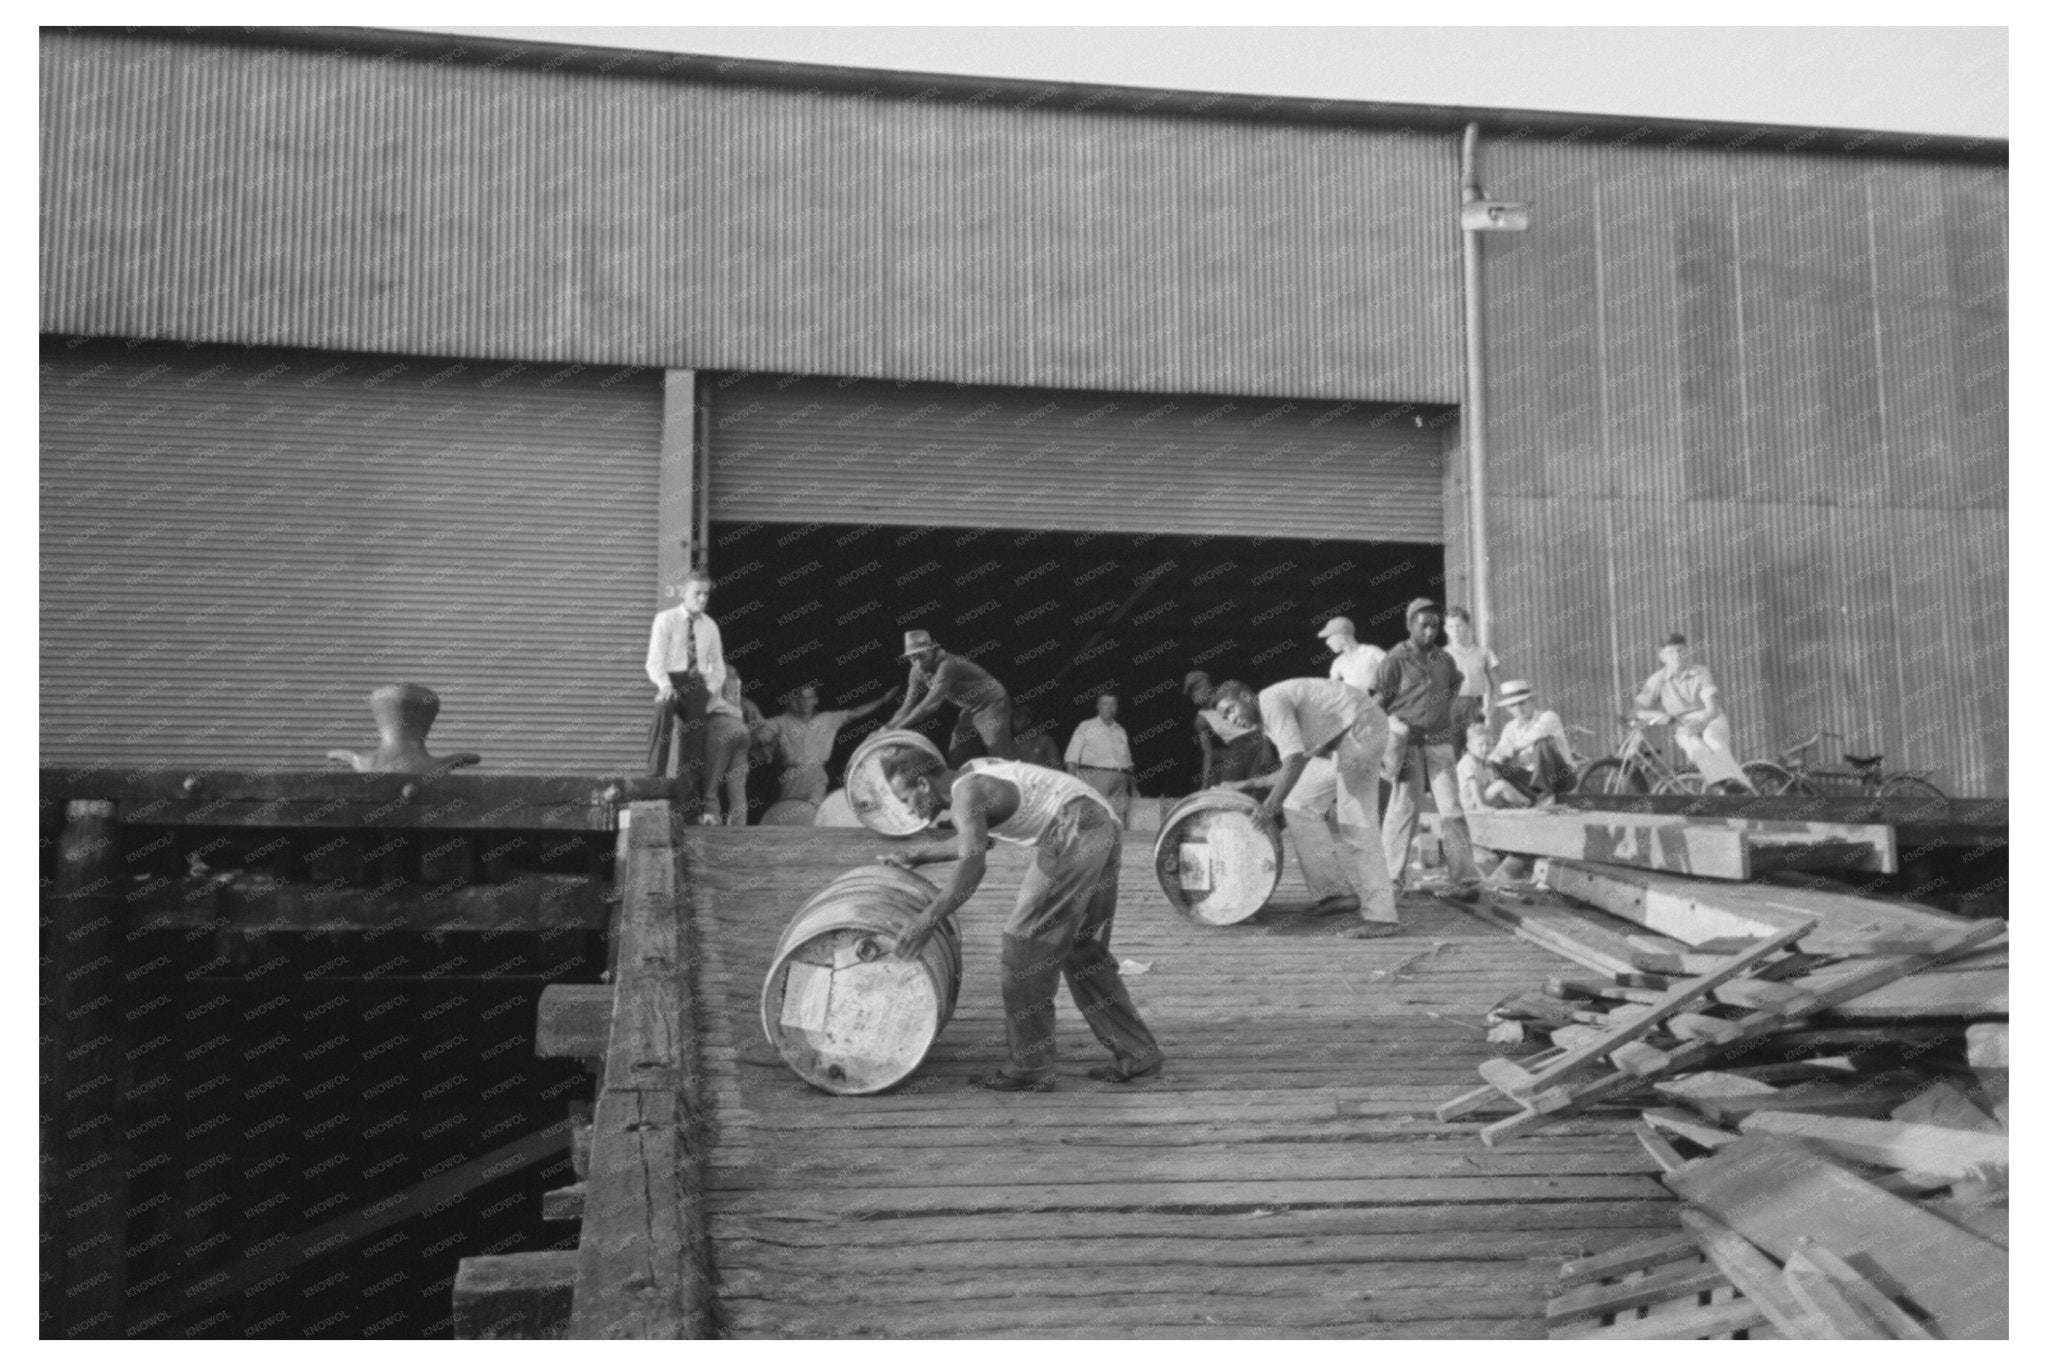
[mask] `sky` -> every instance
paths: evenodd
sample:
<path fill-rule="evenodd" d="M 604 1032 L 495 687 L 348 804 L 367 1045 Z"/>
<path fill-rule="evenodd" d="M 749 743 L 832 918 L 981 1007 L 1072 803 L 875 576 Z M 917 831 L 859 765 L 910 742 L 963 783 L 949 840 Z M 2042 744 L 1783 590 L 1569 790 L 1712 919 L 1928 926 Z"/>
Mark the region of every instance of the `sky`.
<path fill-rule="evenodd" d="M 1704 119 L 2003 138 L 2008 136 L 2007 29 L 2000 27 L 1091 27 L 1061 26 L 905 27 L 531 27 L 433 26 L 432 30 L 599 47 L 623 47 L 835 65 L 1222 92 Z"/>

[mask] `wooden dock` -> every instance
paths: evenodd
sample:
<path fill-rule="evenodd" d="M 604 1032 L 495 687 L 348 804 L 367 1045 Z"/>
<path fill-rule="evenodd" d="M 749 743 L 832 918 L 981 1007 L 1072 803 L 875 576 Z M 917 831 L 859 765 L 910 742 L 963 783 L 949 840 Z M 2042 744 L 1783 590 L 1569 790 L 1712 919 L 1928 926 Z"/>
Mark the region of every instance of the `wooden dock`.
<path fill-rule="evenodd" d="M 1496 1003 L 1564 962 L 1429 896 L 1403 898 L 1404 935 L 1379 942 L 1337 939 L 1342 922 L 1307 921 L 1292 912 L 1308 899 L 1292 869 L 1273 907 L 1239 927 L 1196 927 L 1171 910 L 1151 875 L 1149 836 L 1128 835 L 1114 948 L 1122 959 L 1147 965 L 1130 989 L 1169 1057 L 1164 1078 L 1120 1087 L 1089 1081 L 1084 1069 L 1105 1056 L 1061 994 L 1059 1090 L 1045 1095 L 993 1094 L 967 1085 L 1005 1057 L 997 980 L 1000 928 L 1027 862 L 1019 851 L 999 846 L 984 886 L 963 913 L 966 973 L 959 1011 L 916 1078 L 888 1095 L 849 1099 L 814 1091 L 789 1072 L 762 1038 L 758 996 L 776 937 L 791 914 L 831 878 L 889 846 L 861 831 L 686 830 L 684 896 L 695 923 L 709 1123 L 704 1203 L 712 1272 L 712 1330 L 735 1338 L 899 1337 L 1539 1337 L 1558 1261 L 1677 1227 L 1675 1207 L 1622 1116 L 1590 1116 L 1534 1142 L 1495 1152 L 1475 1143 L 1472 1123 L 1439 1123 L 1431 1112 L 1491 1054 L 1479 1018 Z"/>

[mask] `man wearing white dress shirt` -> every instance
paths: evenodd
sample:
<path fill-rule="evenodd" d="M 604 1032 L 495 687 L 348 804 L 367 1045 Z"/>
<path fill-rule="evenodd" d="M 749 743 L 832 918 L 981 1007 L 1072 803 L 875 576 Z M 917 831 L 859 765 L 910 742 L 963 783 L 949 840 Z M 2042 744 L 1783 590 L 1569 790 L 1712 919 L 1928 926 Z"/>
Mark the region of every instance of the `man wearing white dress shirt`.
<path fill-rule="evenodd" d="M 703 764 L 704 722 L 714 699 L 721 697 L 727 675 L 719 629 L 706 612 L 713 581 L 704 571 L 692 571 L 684 578 L 680 604 L 654 616 L 645 666 L 647 677 L 656 689 L 656 708 L 650 736 L 649 771 L 656 777 L 681 777 L 679 791 L 686 802 L 698 796 L 698 778 Z"/>
<path fill-rule="evenodd" d="M 1119 703 L 1115 694 L 1105 693 L 1097 698 L 1097 718 L 1082 722 L 1073 732 L 1064 757 L 1067 770 L 1102 794 L 1112 805 L 1120 821 L 1128 825 L 1133 789 L 1134 762 L 1126 730 L 1116 721 Z"/>

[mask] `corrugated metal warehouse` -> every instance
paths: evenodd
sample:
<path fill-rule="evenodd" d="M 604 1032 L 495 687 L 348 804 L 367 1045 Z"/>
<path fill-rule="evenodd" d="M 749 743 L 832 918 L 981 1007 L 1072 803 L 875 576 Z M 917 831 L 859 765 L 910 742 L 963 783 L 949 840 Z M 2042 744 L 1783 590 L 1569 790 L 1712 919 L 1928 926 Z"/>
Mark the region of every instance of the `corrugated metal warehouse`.
<path fill-rule="evenodd" d="M 2006 792 L 2006 146 L 2001 142 L 1032 85 L 344 30 L 43 31 L 41 96 L 42 744 L 45 762 L 304 764 L 370 736 L 363 694 L 404 677 L 442 692 L 434 748 L 482 750 L 491 771 L 634 768 L 643 758 L 646 623 L 694 561 L 722 578 L 713 608 L 741 670 L 772 692 L 817 675 L 841 695 L 880 689 L 909 625 L 969 649 L 1050 715 L 1080 719 L 1073 696 L 1111 685 L 1180 726 L 1178 676 L 1194 663 L 1261 682 L 1323 667 L 1314 628 L 1341 610 L 1386 645 L 1414 591 L 1483 604 L 1489 643 L 1569 719 L 1606 737 L 1666 631 L 1685 630 L 1721 681 L 1745 757 L 1827 725 L 1962 795 Z M 1465 126 L 1487 200 L 1532 204 L 1527 232 L 1477 232 L 1480 366 L 1467 372 L 1460 202 Z"/>

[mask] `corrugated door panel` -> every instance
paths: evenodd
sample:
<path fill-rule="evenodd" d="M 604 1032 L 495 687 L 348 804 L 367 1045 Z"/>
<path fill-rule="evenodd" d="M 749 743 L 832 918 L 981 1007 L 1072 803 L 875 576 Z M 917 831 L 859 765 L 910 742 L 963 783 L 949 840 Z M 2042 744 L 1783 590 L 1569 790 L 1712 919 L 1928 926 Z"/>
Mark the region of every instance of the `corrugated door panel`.
<path fill-rule="evenodd" d="M 654 600 L 660 372 L 45 339 L 41 371 L 41 756 L 44 763 L 209 763 L 322 767 L 326 749 L 375 747 L 366 694 L 383 682 L 422 682 L 443 698 L 431 751 L 478 750 L 488 772 L 630 770 L 643 762 L 648 689 L 640 669 Z"/>
<path fill-rule="evenodd" d="M 722 520 L 945 525 L 1138 533 L 1151 532 L 1442 543 L 1442 440 L 1433 409 L 1322 402 L 917 385 L 788 376 L 732 377 L 711 387 L 711 516 Z"/>

